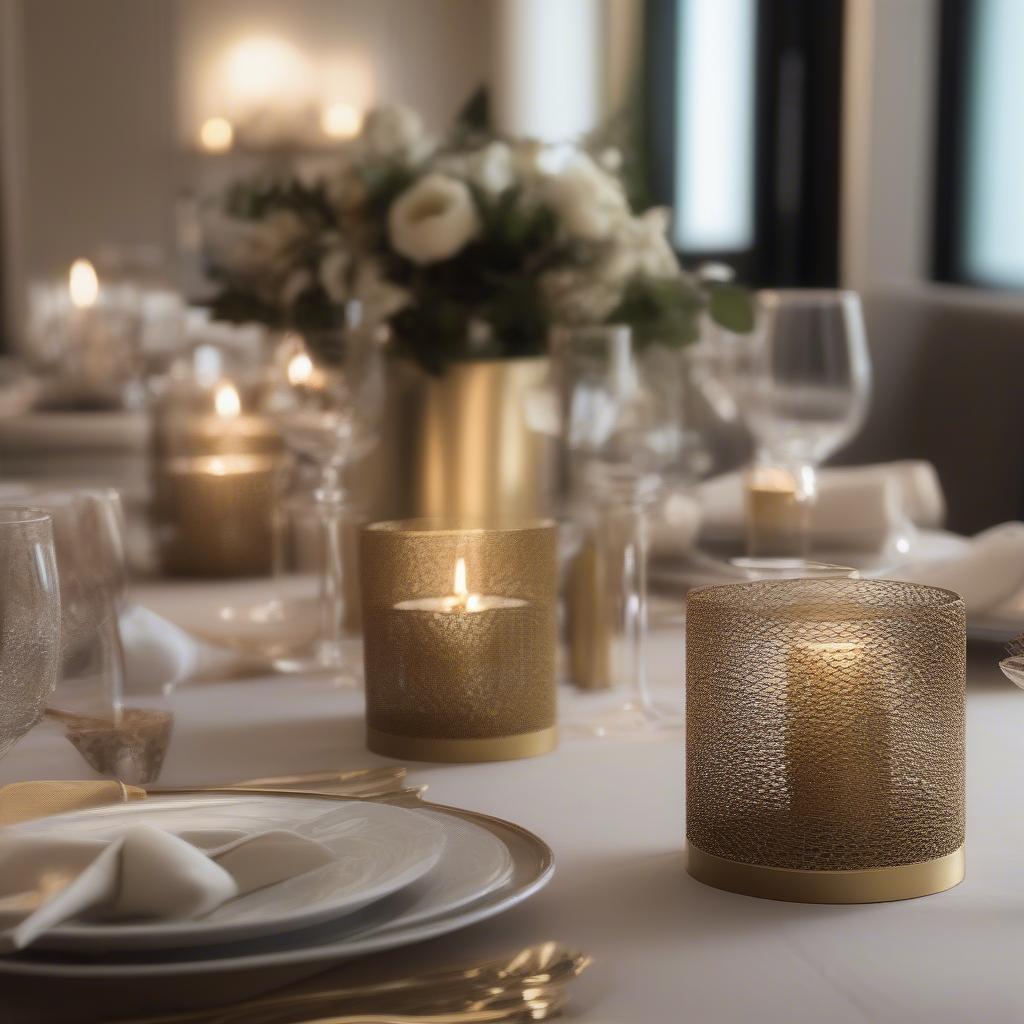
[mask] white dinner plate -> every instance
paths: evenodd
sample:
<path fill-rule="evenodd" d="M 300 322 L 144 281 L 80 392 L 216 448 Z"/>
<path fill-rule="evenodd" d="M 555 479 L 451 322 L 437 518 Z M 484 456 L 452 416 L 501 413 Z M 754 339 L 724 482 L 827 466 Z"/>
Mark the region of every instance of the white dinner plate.
<path fill-rule="evenodd" d="M 337 856 L 333 863 L 230 900 L 202 918 L 180 921 L 67 923 L 51 929 L 36 941 L 40 948 L 74 951 L 166 949 L 237 941 L 302 928 L 350 914 L 417 881 L 438 863 L 446 844 L 445 831 L 434 822 L 406 808 L 366 802 L 299 804 L 288 797 L 258 796 L 152 800 L 41 819 L 12 827 L 14 832 L 39 834 L 55 833 L 113 840 L 131 826 L 145 824 L 176 833 L 198 830 L 238 830 L 244 832 L 289 829 L 319 841 Z"/>
<path fill-rule="evenodd" d="M 11 957 L 0 957 L 0 974 L 81 984 L 94 981 L 96 998 L 115 998 L 121 1012 L 141 1012 L 162 999 L 177 1007 L 204 1005 L 204 983 L 182 984 L 183 979 L 216 975 L 218 991 L 239 999 L 315 971 L 321 965 L 405 945 L 446 934 L 494 916 L 532 896 L 549 881 L 555 868 L 552 852 L 538 837 L 514 824 L 472 812 L 425 803 L 412 812 L 441 827 L 447 839 L 445 854 L 433 870 L 405 889 L 354 914 L 297 931 L 245 941 L 193 949 L 105 953 L 91 956 L 31 949 Z M 317 797 L 243 798 L 287 801 L 296 813 L 321 814 L 326 801 Z M 236 798 L 202 798 L 186 802 L 236 804 Z M 74 817 L 102 816 L 106 808 Z"/>

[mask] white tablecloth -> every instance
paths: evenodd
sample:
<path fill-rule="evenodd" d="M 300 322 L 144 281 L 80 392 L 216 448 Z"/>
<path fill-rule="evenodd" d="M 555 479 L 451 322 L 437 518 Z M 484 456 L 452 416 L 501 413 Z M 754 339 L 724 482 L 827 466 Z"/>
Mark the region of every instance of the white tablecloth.
<path fill-rule="evenodd" d="M 684 785 L 682 737 L 674 734 L 651 741 L 596 739 L 573 734 L 570 723 L 557 753 L 528 761 L 466 766 L 411 765 L 411 782 L 430 784 L 429 798 L 515 820 L 548 840 L 557 855 L 556 877 L 543 893 L 499 918 L 410 951 L 389 954 L 392 972 L 428 959 L 450 964 L 552 938 L 593 953 L 594 965 L 575 988 L 572 1017 L 593 1024 L 755 1022 L 857 1024 L 864 1022 L 1007 1022 L 1024 1020 L 1021 950 L 1024 925 L 1024 751 L 1024 696 L 998 675 L 996 648 L 972 650 L 968 690 L 968 878 L 948 893 L 908 902 L 862 906 L 810 906 L 763 901 L 712 890 L 686 876 L 683 859 Z M 362 693 L 338 691 L 321 680 L 282 677 L 187 686 L 174 697 L 177 727 L 161 783 L 184 785 L 383 762 L 362 746 Z M 61 735 L 41 729 L 28 736 L 0 763 L 0 780 L 87 777 L 88 771 Z M 654 669 L 660 683 L 682 689 L 681 639 L 670 631 L 657 638 Z M 609 698 L 563 691 L 562 716 L 569 723 L 592 716 Z M 38 984 L 25 998 L 43 1008 L 39 1020 L 89 1019 L 81 1005 L 57 1013 L 50 988 Z M 8 1020 L 2 1010 L 7 979 L 0 978 L 0 1020 Z"/>

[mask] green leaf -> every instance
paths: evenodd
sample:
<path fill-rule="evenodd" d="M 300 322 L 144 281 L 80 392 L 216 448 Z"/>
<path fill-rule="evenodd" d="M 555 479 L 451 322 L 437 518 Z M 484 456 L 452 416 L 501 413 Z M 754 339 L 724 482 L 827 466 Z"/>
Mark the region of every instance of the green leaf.
<path fill-rule="evenodd" d="M 709 293 L 709 311 L 713 320 L 721 326 L 735 333 L 743 334 L 752 331 L 754 327 L 754 308 L 752 296 L 747 290 L 735 285 L 719 284 L 711 286 Z"/>

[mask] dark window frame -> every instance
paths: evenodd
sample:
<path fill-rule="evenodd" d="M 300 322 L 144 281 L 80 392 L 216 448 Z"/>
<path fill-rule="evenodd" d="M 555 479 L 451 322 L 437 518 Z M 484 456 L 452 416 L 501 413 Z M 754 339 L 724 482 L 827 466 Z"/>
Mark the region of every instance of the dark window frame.
<path fill-rule="evenodd" d="M 839 275 L 840 194 L 844 0 L 758 0 L 755 50 L 754 239 L 749 250 L 680 252 L 688 266 L 707 260 L 723 261 L 734 267 L 740 279 L 758 286 L 836 286 Z M 645 7 L 645 132 L 651 196 L 658 202 L 674 205 L 674 166 L 678 151 L 676 89 L 678 55 L 675 51 L 680 0 L 647 0 Z M 803 159 L 788 164 L 780 144 L 783 112 L 779 105 L 780 79 L 795 69 L 798 79 L 797 131 Z M 787 210 L 779 195 L 784 190 L 801 198 L 795 210 Z"/>

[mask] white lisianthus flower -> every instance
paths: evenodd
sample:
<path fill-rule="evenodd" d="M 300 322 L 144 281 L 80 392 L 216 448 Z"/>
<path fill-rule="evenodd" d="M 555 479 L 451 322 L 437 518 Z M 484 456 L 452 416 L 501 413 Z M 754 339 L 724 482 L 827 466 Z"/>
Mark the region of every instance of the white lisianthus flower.
<path fill-rule="evenodd" d="M 410 304 L 412 297 L 408 291 L 392 283 L 383 276 L 376 261 L 366 260 L 359 265 L 352 290 L 352 297 L 360 301 L 371 320 L 376 323 L 383 322 Z"/>
<path fill-rule="evenodd" d="M 497 196 L 515 184 L 515 175 L 512 150 L 503 142 L 494 141 L 477 150 L 449 154 L 441 157 L 434 164 L 438 171 L 460 178 L 480 189 L 489 196 Z"/>
<path fill-rule="evenodd" d="M 430 173 L 416 182 L 392 203 L 388 216 L 388 228 L 391 245 L 397 252 L 418 264 L 429 264 L 447 259 L 459 252 L 478 232 L 480 223 L 469 189 L 462 181 L 439 173 Z"/>
<path fill-rule="evenodd" d="M 281 300 L 281 289 L 298 261 L 300 252 L 308 240 L 309 228 L 302 218 L 290 210 L 276 210 L 263 219 L 254 221 L 237 218 L 216 211 L 205 217 L 202 225 L 204 250 L 209 263 L 235 284 L 249 289 L 264 301 L 275 303 Z"/>
<path fill-rule="evenodd" d="M 564 168 L 546 178 L 542 188 L 543 196 L 553 208 L 566 235 L 573 239 L 590 242 L 606 241 L 624 221 L 629 219 L 631 215 L 626 197 L 619 181 L 601 168 L 586 154 L 577 152 Z"/>
<path fill-rule="evenodd" d="M 321 261 L 319 271 L 319 281 L 330 300 L 337 304 L 344 304 L 350 297 L 349 281 L 352 264 L 352 257 L 350 252 L 345 248 L 339 245 L 331 248 L 324 256 Z"/>
<path fill-rule="evenodd" d="M 540 287 L 554 319 L 560 323 L 570 325 L 583 325 L 603 322 L 623 299 L 624 283 L 609 280 L 595 273 L 592 268 L 565 267 L 546 272 L 540 279 Z"/>
<path fill-rule="evenodd" d="M 419 115 L 409 108 L 398 106 L 385 106 L 373 109 L 366 115 L 358 141 L 360 148 L 367 157 L 381 159 L 396 159 L 411 163 L 420 160 L 430 152 L 432 144 L 426 135 Z"/>
<path fill-rule="evenodd" d="M 677 258 L 667 238 L 667 233 L 671 215 L 667 207 L 651 208 L 640 216 L 621 221 L 613 233 L 609 247 L 599 264 L 598 273 L 605 278 L 618 281 L 625 281 L 636 276 L 663 278 L 678 276 L 680 270 Z"/>

